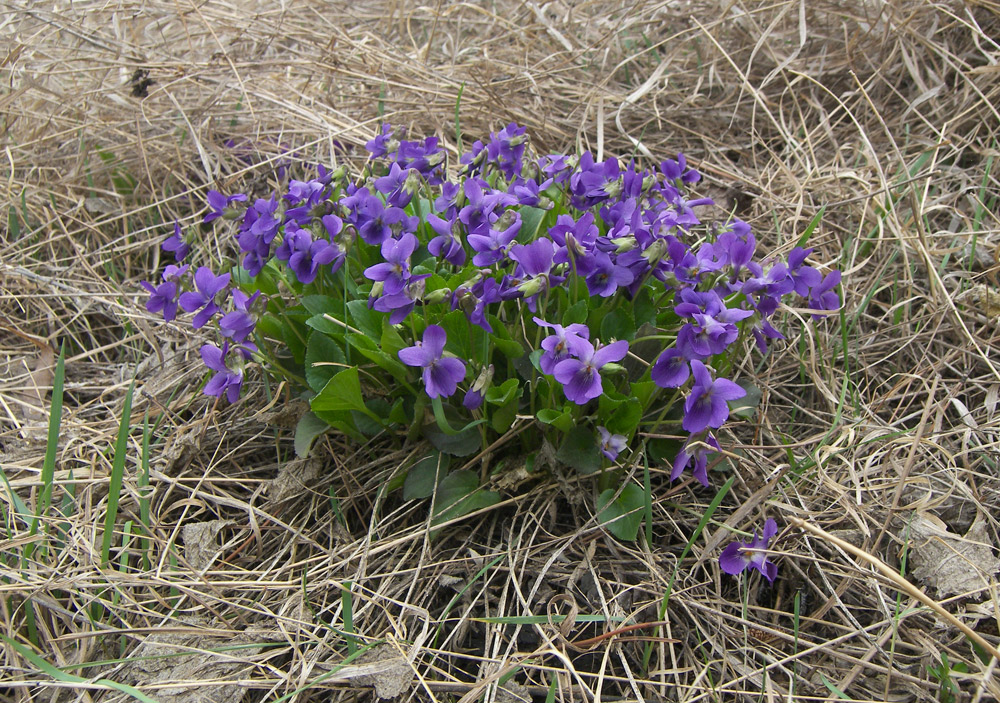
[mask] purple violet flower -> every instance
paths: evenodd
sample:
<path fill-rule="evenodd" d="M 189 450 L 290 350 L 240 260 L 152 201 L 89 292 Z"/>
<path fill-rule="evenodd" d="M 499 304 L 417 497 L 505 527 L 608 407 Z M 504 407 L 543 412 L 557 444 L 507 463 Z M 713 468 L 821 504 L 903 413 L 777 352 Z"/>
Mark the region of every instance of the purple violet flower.
<path fill-rule="evenodd" d="M 597 349 L 587 340 L 579 339 L 576 343 L 578 351 L 577 358 L 570 358 L 557 363 L 553 370 L 553 377 L 564 386 L 564 393 L 568 399 L 579 405 L 583 405 L 602 394 L 603 390 L 600 370 L 606 363 L 620 361 L 627 353 L 628 343 L 625 339 Z"/>
<path fill-rule="evenodd" d="M 554 333 L 542 340 L 541 346 L 544 351 L 539 360 L 539 365 L 543 373 L 551 375 L 555 367 L 559 362 L 581 354 L 585 350 L 577 342 L 589 340 L 589 329 L 585 324 L 575 323 L 571 324 L 566 327 L 553 323 L 549 323 L 537 317 L 533 317 L 534 322 L 540 326 L 553 329 Z"/>
<path fill-rule="evenodd" d="M 192 320 L 193 329 L 198 329 L 208 322 L 220 309 L 217 298 L 224 298 L 231 275 L 227 273 L 217 276 L 207 267 L 200 267 L 194 275 L 194 280 L 198 292 L 191 291 L 181 294 L 179 298 L 180 307 L 187 312 L 199 311 Z"/>
<path fill-rule="evenodd" d="M 828 274 L 819 284 L 814 286 L 810 289 L 808 301 L 809 308 L 813 310 L 830 311 L 837 310 L 840 306 L 839 296 L 833 289 L 841 282 L 841 272 L 836 270 Z M 823 315 L 814 313 L 812 316 L 814 320 L 820 320 Z"/>
<path fill-rule="evenodd" d="M 688 358 L 675 348 L 671 348 L 666 350 L 658 357 L 651 370 L 651 378 L 660 388 L 677 388 L 684 384 L 690 376 L 690 369 L 688 365 Z"/>
<path fill-rule="evenodd" d="M 161 249 L 167 252 L 172 252 L 176 261 L 179 263 L 186 257 L 190 250 L 190 246 L 184 241 L 181 228 L 178 222 L 174 222 L 174 234 L 161 244 Z"/>
<path fill-rule="evenodd" d="M 429 325 L 424 332 L 423 340 L 416 343 L 416 345 L 399 350 L 398 355 L 399 359 L 408 366 L 423 367 L 423 380 L 429 398 L 448 397 L 455 393 L 458 383 L 464 379 L 466 372 L 465 364 L 457 358 L 443 357 L 443 352 L 447 337 L 445 330 L 437 325 Z"/>
<path fill-rule="evenodd" d="M 214 190 L 208 190 L 206 198 L 211 210 L 203 219 L 203 223 L 208 223 L 226 215 L 226 210 L 236 202 L 247 202 L 248 196 L 242 193 L 237 193 L 227 197 L 219 192 Z"/>
<path fill-rule="evenodd" d="M 703 486 L 708 487 L 707 461 L 709 454 L 718 453 L 721 449 L 716 439 L 709 432 L 704 432 L 689 437 L 674 460 L 670 477 L 671 482 L 680 477 L 683 472 L 693 460 L 692 474 Z"/>
<path fill-rule="evenodd" d="M 425 219 L 437 235 L 428 242 L 428 251 L 434 256 L 440 258 L 457 267 L 463 266 L 467 256 L 460 240 L 456 225 L 456 221 L 454 217 L 449 220 L 443 219 L 430 212 Z"/>
<path fill-rule="evenodd" d="M 713 379 L 710 371 L 701 361 L 691 360 L 691 368 L 695 381 L 685 401 L 682 427 L 692 434 L 704 431 L 707 427 L 720 428 L 728 418 L 729 412 L 727 401 L 742 398 L 747 393 L 744 389 L 732 381 L 723 378 Z"/>
<path fill-rule="evenodd" d="M 147 311 L 151 313 L 161 312 L 166 323 L 172 321 L 176 316 L 178 305 L 178 280 L 188 269 L 187 265 L 179 266 L 169 265 L 164 268 L 162 276 L 162 283 L 155 287 L 147 281 L 141 281 L 140 285 L 150 293 L 150 298 L 146 304 Z"/>
<path fill-rule="evenodd" d="M 381 252 L 384 262 L 368 267 L 364 272 L 365 277 L 370 280 L 383 282 L 383 290 L 386 295 L 395 295 L 401 292 L 410 277 L 409 264 L 410 257 L 419 246 L 419 242 L 413 234 L 406 231 L 399 240 L 387 239 L 381 244 Z"/>
<path fill-rule="evenodd" d="M 611 461 L 615 461 L 620 452 L 624 450 L 626 446 L 626 439 L 624 435 L 618 434 L 611 434 L 609 430 L 602 426 L 598 426 L 597 429 L 600 436 L 600 441 L 599 446 L 602 454 Z"/>
<path fill-rule="evenodd" d="M 220 333 L 237 344 L 242 343 L 253 331 L 256 321 L 250 309 L 260 296 L 261 292 L 257 291 L 251 296 L 247 296 L 244 292 L 235 288 L 232 292 L 232 299 L 235 309 L 222 317 L 219 322 Z"/>
<path fill-rule="evenodd" d="M 610 297 L 616 292 L 618 288 L 627 286 L 634 282 L 634 275 L 629 268 L 614 263 L 609 255 L 603 252 L 598 252 L 593 255 L 593 265 L 591 273 L 586 277 L 586 283 L 590 294 L 602 297 Z"/>
<path fill-rule="evenodd" d="M 333 270 L 336 271 L 343 262 L 344 255 L 338 246 L 326 239 L 313 240 L 310 231 L 300 228 L 292 221 L 286 225 L 283 241 L 275 251 L 275 257 L 286 262 L 301 284 L 309 284 L 315 280 L 320 266 L 336 262 Z"/>
<path fill-rule="evenodd" d="M 213 345 L 207 344 L 202 346 L 200 351 L 204 362 L 208 368 L 216 372 L 203 389 L 205 395 L 220 397 L 225 395 L 230 403 L 234 403 L 238 400 L 244 378 L 242 366 L 234 370 L 227 365 L 226 360 L 230 349 L 229 342 L 225 341 L 221 349 Z"/>
<path fill-rule="evenodd" d="M 756 569 L 772 584 L 777 574 L 777 566 L 769 558 L 767 548 L 770 541 L 777 533 L 777 524 L 772 518 L 765 521 L 762 534 L 759 538 L 755 530 L 753 538 L 747 542 L 734 542 L 728 545 L 722 552 L 719 559 L 722 570 L 730 575 L 738 575 L 748 568 Z"/>

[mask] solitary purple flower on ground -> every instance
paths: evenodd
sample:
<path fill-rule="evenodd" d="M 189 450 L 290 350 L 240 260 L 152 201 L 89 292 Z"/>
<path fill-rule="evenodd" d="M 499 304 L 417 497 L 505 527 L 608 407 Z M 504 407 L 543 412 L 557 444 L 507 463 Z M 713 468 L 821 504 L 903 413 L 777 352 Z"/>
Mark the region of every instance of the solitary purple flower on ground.
<path fill-rule="evenodd" d="M 626 446 L 626 439 L 624 435 L 618 434 L 611 434 L 609 430 L 602 426 L 598 426 L 597 429 L 600 436 L 600 449 L 603 455 L 611 461 L 615 460 L 620 452 L 624 450 Z"/>
<path fill-rule="evenodd" d="M 772 584 L 777 572 L 777 566 L 768 559 L 767 549 L 768 543 L 777 533 L 777 526 L 775 520 L 769 518 L 765 523 L 762 534 L 759 538 L 755 531 L 753 539 L 748 542 L 735 542 L 728 545 L 720 555 L 720 565 L 723 571 L 732 575 L 738 575 L 748 568 L 757 569 Z"/>
<path fill-rule="evenodd" d="M 693 433 L 701 432 L 709 427 L 718 428 L 724 424 L 729 414 L 727 401 L 745 397 L 746 391 L 734 382 L 723 378 L 713 379 L 710 371 L 701 361 L 691 360 L 691 368 L 695 382 L 685 402 L 682 426 L 686 431 Z"/>
<path fill-rule="evenodd" d="M 179 298 L 180 307 L 187 312 L 193 312 L 200 309 L 192 321 L 193 328 L 197 329 L 201 327 L 211 319 L 219 309 L 216 299 L 220 292 L 225 291 L 230 281 L 230 274 L 227 273 L 217 276 L 207 267 L 200 267 L 195 274 L 194 279 L 197 291 L 191 291 L 181 294 Z"/>
<path fill-rule="evenodd" d="M 553 376 L 563 385 L 566 397 L 579 405 L 584 405 L 589 401 L 600 396 L 603 391 L 600 370 L 606 363 L 619 361 L 626 355 L 628 348 L 628 341 L 621 340 L 595 350 L 588 340 L 580 339 L 576 342 L 579 358 L 562 360 L 553 368 Z"/>
<path fill-rule="evenodd" d="M 443 358 L 443 352 L 447 337 L 445 330 L 437 325 L 429 325 L 424 332 L 423 340 L 415 345 L 399 350 L 398 356 L 407 366 L 423 367 L 423 379 L 427 395 L 432 398 L 452 396 L 455 392 L 458 383 L 464 379 L 466 372 L 465 364 L 461 360 L 454 358 Z"/>
<path fill-rule="evenodd" d="M 161 248 L 165 251 L 173 253 L 176 261 L 180 262 L 186 257 L 190 250 L 190 246 L 184 241 L 179 223 L 174 222 L 174 234 L 162 243 Z"/>

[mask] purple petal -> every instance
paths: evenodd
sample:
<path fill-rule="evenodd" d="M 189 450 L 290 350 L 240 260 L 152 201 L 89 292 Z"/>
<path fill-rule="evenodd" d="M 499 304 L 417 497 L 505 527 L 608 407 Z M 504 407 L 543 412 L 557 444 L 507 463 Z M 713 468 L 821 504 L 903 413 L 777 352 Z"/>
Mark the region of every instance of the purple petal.
<path fill-rule="evenodd" d="M 620 340 L 611 344 L 598 349 L 592 358 L 595 366 L 600 367 L 610 362 L 616 362 L 624 358 L 628 350 L 628 342 L 625 340 Z"/>
<path fill-rule="evenodd" d="M 429 325 L 424 332 L 423 341 L 424 348 L 427 349 L 429 354 L 435 359 L 440 359 L 443 352 L 447 337 L 445 330 L 441 327 L 437 325 Z"/>
<path fill-rule="evenodd" d="M 738 542 L 733 542 L 724 549 L 719 558 L 720 566 L 725 573 L 732 575 L 737 575 L 747 568 L 748 562 L 741 551 L 743 544 Z"/>
<path fill-rule="evenodd" d="M 405 364 L 414 367 L 424 367 L 430 365 L 435 358 L 425 346 L 412 346 L 399 350 L 398 355 L 399 359 Z"/>

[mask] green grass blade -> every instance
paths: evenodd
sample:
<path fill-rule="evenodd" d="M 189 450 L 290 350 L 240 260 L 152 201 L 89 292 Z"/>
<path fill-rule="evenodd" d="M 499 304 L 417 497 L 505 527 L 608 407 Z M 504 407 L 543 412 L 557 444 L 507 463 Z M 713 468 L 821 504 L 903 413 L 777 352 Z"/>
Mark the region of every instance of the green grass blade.
<path fill-rule="evenodd" d="M 46 449 L 41 472 L 41 492 L 39 496 L 29 530 L 29 535 L 37 534 L 40 523 L 48 513 L 53 493 L 54 473 L 60 433 L 65 369 L 64 346 L 60 351 L 54 374 L 51 404 L 50 408 Z M 25 559 L 30 559 L 36 543 L 25 544 Z"/>
<path fill-rule="evenodd" d="M 23 658 L 37 668 L 39 672 L 46 674 L 54 680 L 63 683 L 78 685 L 95 685 L 106 689 L 117 690 L 145 703 L 157 703 L 156 701 L 131 686 L 106 679 L 100 679 L 92 683 L 91 680 L 69 674 L 57 668 L 41 657 L 4 634 L 0 633 L 0 637 Z"/>
<path fill-rule="evenodd" d="M 101 551 L 103 567 L 107 567 L 110 560 L 110 552 L 122 484 L 127 448 L 131 415 L 131 409 L 134 386 L 134 380 L 127 393 L 122 412 L 122 416 L 118 434 L 115 445 L 112 469 L 109 485 L 108 504 L 104 524 Z"/>
<path fill-rule="evenodd" d="M 347 643 L 348 657 L 356 654 L 358 650 L 358 645 L 355 635 L 355 629 L 353 619 L 353 605 L 352 582 L 346 581 L 342 588 L 342 607 L 345 638 Z"/>

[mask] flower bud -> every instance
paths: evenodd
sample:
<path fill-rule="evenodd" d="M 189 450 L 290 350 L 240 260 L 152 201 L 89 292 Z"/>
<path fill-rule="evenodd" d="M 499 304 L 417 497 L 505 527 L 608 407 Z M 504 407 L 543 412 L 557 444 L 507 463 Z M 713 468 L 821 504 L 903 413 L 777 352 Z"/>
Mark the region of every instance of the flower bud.
<path fill-rule="evenodd" d="M 667 242 L 663 239 L 656 239 L 642 252 L 642 256 L 652 267 L 662 261 L 668 250 Z"/>
<path fill-rule="evenodd" d="M 430 292 L 423 296 L 424 303 L 433 304 L 444 302 L 452 296 L 452 292 L 450 288 L 445 287 Z"/>
<path fill-rule="evenodd" d="M 539 275 L 521 282 L 516 289 L 526 298 L 536 295 L 546 288 L 548 280 L 547 275 Z"/>
<path fill-rule="evenodd" d="M 616 246 L 615 253 L 618 254 L 624 253 L 633 250 L 637 245 L 637 241 L 633 235 L 628 235 L 621 237 L 611 239 L 611 243 Z"/>

